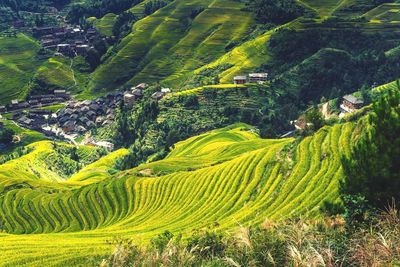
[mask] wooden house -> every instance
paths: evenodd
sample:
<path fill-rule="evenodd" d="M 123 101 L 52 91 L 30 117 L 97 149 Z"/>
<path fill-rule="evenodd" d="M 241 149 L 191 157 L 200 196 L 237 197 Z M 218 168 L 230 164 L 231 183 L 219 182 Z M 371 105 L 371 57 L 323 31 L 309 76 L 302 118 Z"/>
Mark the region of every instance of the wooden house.
<path fill-rule="evenodd" d="M 355 111 L 361 108 L 364 104 L 364 102 L 356 97 L 352 95 L 346 95 L 343 97 L 343 101 L 340 107 L 343 113 L 350 113 Z"/>
<path fill-rule="evenodd" d="M 235 76 L 234 79 L 234 84 L 243 84 L 247 83 L 247 77 L 245 76 Z"/>

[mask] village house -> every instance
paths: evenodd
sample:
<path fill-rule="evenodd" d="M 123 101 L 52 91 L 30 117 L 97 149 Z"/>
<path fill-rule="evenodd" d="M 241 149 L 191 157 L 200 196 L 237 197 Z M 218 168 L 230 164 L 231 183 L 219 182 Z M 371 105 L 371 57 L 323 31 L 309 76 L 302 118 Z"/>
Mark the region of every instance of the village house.
<path fill-rule="evenodd" d="M 54 90 L 54 95 L 58 96 L 62 95 L 60 96 L 65 96 L 63 95 L 67 94 L 66 90 L 60 89 L 58 90 Z"/>
<path fill-rule="evenodd" d="M 251 83 L 256 83 L 263 82 L 267 81 L 268 77 L 268 73 L 250 73 L 248 76 L 248 81 Z"/>
<path fill-rule="evenodd" d="M 135 97 L 137 99 L 141 99 L 143 96 L 143 90 L 141 89 L 134 89 L 132 92 L 132 93 Z"/>
<path fill-rule="evenodd" d="M 342 112 L 345 113 L 350 113 L 355 111 L 359 109 L 363 106 L 364 102 L 356 97 L 355 97 L 352 95 L 346 95 L 343 97 L 343 101 L 341 105 L 340 106 Z"/>
<path fill-rule="evenodd" d="M 114 144 L 110 142 L 104 141 L 100 141 L 98 142 L 94 142 L 94 145 L 100 147 L 102 147 L 106 149 L 110 152 L 114 150 Z"/>
<path fill-rule="evenodd" d="M 76 52 L 78 55 L 82 55 L 82 56 L 86 55 L 90 48 L 89 45 L 85 44 L 78 44 L 80 45 L 76 45 Z"/>
<path fill-rule="evenodd" d="M 296 120 L 290 122 L 295 128 L 297 130 L 301 130 L 299 131 L 305 130 L 313 126 L 313 124 L 311 123 L 307 123 L 305 119 L 304 115 L 302 115 Z"/>
<path fill-rule="evenodd" d="M 147 88 L 149 85 L 145 83 L 142 83 L 138 84 L 135 88 L 135 89 L 139 89 L 143 90 Z"/>
<path fill-rule="evenodd" d="M 18 118 L 18 123 L 19 123 L 23 125 L 28 127 L 31 126 L 31 125 L 33 121 L 34 120 L 30 119 L 26 116 L 22 116 L 19 120 Z"/>
<path fill-rule="evenodd" d="M 234 84 L 245 84 L 247 81 L 247 77 L 245 76 L 235 76 L 234 79 Z"/>
<path fill-rule="evenodd" d="M 5 113 L 7 110 L 5 106 L 0 106 L 0 113 Z"/>
<path fill-rule="evenodd" d="M 162 93 L 167 94 L 171 93 L 171 89 L 169 88 L 162 88 L 161 91 Z"/>
<path fill-rule="evenodd" d="M 124 104 L 128 107 L 132 107 L 134 105 L 135 101 L 135 95 L 132 94 L 132 93 L 126 92 L 128 93 L 125 93 L 123 98 L 124 100 Z"/>
<path fill-rule="evenodd" d="M 69 133 L 74 131 L 75 130 L 76 122 L 76 121 L 75 121 L 72 120 L 68 121 L 63 124 L 62 129 L 65 133 Z"/>
<path fill-rule="evenodd" d="M 156 92 L 154 93 L 153 93 L 151 97 L 155 100 L 159 101 L 160 100 L 166 95 L 165 93 L 161 92 Z"/>

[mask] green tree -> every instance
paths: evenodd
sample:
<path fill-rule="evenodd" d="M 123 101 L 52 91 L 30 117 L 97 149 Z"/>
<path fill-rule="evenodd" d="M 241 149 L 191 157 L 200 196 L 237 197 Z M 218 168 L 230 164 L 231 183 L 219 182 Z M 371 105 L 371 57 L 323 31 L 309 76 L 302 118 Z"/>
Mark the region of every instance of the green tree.
<path fill-rule="evenodd" d="M 11 144 L 11 143 L 13 139 L 13 135 L 14 137 L 15 133 L 13 130 L 6 128 L 1 130 L 0 131 L 0 143 L 3 144 L 7 145 Z"/>
<path fill-rule="evenodd" d="M 389 91 L 389 92 L 373 104 L 373 111 L 368 117 L 368 122 L 364 123 L 363 127 L 363 131 L 359 139 L 351 148 L 351 152 L 349 156 L 342 159 L 344 169 L 346 177 L 341 186 L 341 190 L 344 195 L 360 195 L 364 196 L 370 205 L 379 208 L 385 208 L 393 198 L 400 201 L 400 118 L 400 96 L 399 89 Z"/>
<path fill-rule="evenodd" d="M 305 118 L 307 123 L 312 123 L 313 125 L 313 129 L 316 130 L 320 129 L 323 125 L 324 125 L 325 121 L 322 114 L 317 107 L 314 107 L 310 109 L 305 113 Z"/>

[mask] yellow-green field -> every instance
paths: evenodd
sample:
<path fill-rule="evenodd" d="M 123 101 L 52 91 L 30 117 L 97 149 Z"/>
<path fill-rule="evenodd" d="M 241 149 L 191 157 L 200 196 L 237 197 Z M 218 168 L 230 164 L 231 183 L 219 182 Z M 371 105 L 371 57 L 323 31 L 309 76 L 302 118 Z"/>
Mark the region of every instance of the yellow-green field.
<path fill-rule="evenodd" d="M 88 18 L 89 21 L 93 23 L 94 27 L 103 35 L 107 36 L 111 36 L 113 35 L 112 30 L 117 17 L 117 15 L 112 13 L 108 13 L 103 17 L 99 19 L 94 18 L 96 17 Z"/>
<path fill-rule="evenodd" d="M 39 49 L 39 44 L 29 37 L 23 34 L 19 34 L 14 37 L 0 37 L 0 104 L 4 104 L 13 99 L 22 99 L 26 93 L 28 84 L 35 71 L 40 65 L 41 61 L 35 58 L 36 54 Z"/>
<path fill-rule="evenodd" d="M 240 225 L 258 224 L 266 218 L 277 220 L 297 216 L 318 216 L 320 206 L 324 200 L 336 201 L 338 197 L 338 183 L 342 176 L 340 155 L 348 152 L 348 145 L 356 137 L 355 124 L 348 123 L 323 128 L 314 135 L 306 138 L 296 145 L 294 139 L 260 139 L 255 129 L 244 124 L 237 124 L 197 136 L 176 144 L 171 152 L 164 160 L 143 165 L 131 170 L 111 175 L 105 174 L 114 160 L 126 152 L 122 151 L 116 152 L 85 168 L 66 182 L 49 182 L 47 177 L 37 181 L 34 176 L 36 165 L 32 162 L 39 159 L 36 150 L 25 156 L 0 166 L 0 209 L 0 219 L 3 232 L 0 236 L 1 266 L 90 266 L 99 264 L 101 259 L 113 249 L 106 241 L 118 236 L 131 237 L 138 244 L 144 244 L 155 235 L 165 230 L 187 234 L 196 229 L 208 227 L 228 232 Z M 47 151 L 48 142 L 31 145 Z M 9 165 L 14 165 L 13 176 L 7 175 Z M 33 173 L 32 177 L 19 178 L 25 173 Z M 160 171 L 164 172 L 164 176 L 154 176 Z"/>
<path fill-rule="evenodd" d="M 188 1 L 176 0 L 152 15 L 148 16 L 134 24 L 132 33 L 123 39 L 116 54 L 99 67 L 95 72 L 90 87 L 95 90 L 108 89 L 123 84 L 124 82 L 135 83 L 144 81 L 149 82 L 165 79 L 167 83 L 176 84 L 186 79 L 185 74 L 215 60 L 226 52 L 225 47 L 231 42 L 238 41 L 247 35 L 254 24 L 252 13 L 243 11 L 244 4 L 237 1 L 227 0 L 219 0 L 215 1 L 207 0 L 192 0 Z M 200 10 L 199 14 L 192 19 L 189 15 L 195 10 Z M 119 66 L 124 66 L 123 71 Z"/>

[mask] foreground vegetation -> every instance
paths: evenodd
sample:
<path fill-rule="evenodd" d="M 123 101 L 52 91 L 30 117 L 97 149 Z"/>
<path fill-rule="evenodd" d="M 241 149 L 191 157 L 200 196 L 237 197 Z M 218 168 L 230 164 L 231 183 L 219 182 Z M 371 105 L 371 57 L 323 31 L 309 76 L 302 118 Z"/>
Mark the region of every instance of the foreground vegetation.
<path fill-rule="evenodd" d="M 319 220 L 309 220 L 299 219 L 276 223 L 266 220 L 257 227 L 239 227 L 229 236 L 215 232 L 209 229 L 195 233 L 186 240 L 169 232 L 164 232 L 151 240 L 151 245 L 145 248 L 136 247 L 131 239 L 115 239 L 110 243 L 115 244 L 115 249 L 109 258 L 104 259 L 100 266 L 208 266 L 398 266 L 400 262 L 400 217 L 398 211 L 393 207 L 378 216 L 375 221 L 366 226 L 355 229 L 349 227 L 341 217 L 326 218 Z"/>

